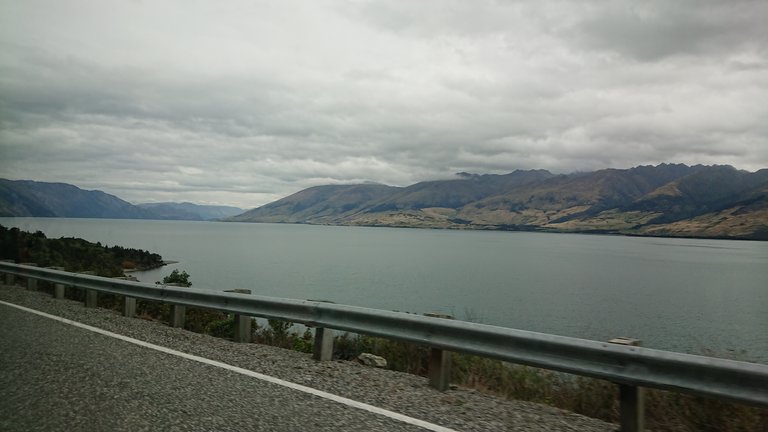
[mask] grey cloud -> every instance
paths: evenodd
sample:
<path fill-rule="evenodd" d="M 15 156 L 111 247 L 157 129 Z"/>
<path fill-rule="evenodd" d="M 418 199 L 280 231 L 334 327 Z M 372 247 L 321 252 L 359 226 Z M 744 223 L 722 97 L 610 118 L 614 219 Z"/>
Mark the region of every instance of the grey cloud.
<path fill-rule="evenodd" d="M 756 50 L 764 52 L 768 34 L 764 18 L 768 12 L 768 4 L 762 1 L 747 0 L 726 2 L 714 1 L 681 1 L 621 2 L 599 3 L 591 6 L 589 16 L 579 23 L 570 34 L 590 47 L 609 50 L 643 61 L 649 61 L 677 55 L 693 55 L 707 53 L 717 53 L 725 56 L 741 50 Z"/>
<path fill-rule="evenodd" d="M 396 2 L 376 1 L 355 3 L 342 11 L 353 19 L 362 20 L 381 30 L 423 38 L 454 37 L 464 37 L 479 38 L 527 34 L 536 37 L 553 30 L 567 20 L 580 8 L 569 1 L 552 1 L 546 2 L 481 0 L 470 2 L 459 0 L 425 0 L 416 2 Z M 541 32 L 542 26 L 546 32 Z"/>
<path fill-rule="evenodd" d="M 106 67 L 94 62 L 69 56 L 64 57 L 48 52 L 39 52 L 33 57 L 20 55 L 21 62 L 14 65 L 0 64 L 0 70 L 5 78 L 0 87 L 5 97 L 5 111 L 2 118 L 19 120 L 20 115 L 45 115 L 61 118 L 79 115 L 96 115 L 114 118 L 175 122 L 186 127 L 196 126 L 204 129 L 214 123 L 227 131 L 236 130 L 239 124 L 280 109 L 275 106 L 280 97 L 274 95 L 282 90 L 280 83 L 275 81 L 264 83 L 257 78 L 204 81 L 138 67 Z M 14 51 L 21 51 L 17 46 Z"/>
<path fill-rule="evenodd" d="M 0 176 L 71 182 L 83 187 L 104 189 L 132 201 L 184 200 L 252 207 L 316 184 L 372 181 L 397 185 L 450 176 L 459 171 L 504 173 L 515 169 L 543 168 L 561 172 L 664 162 L 727 163 L 752 170 L 768 166 L 765 141 L 768 137 L 768 84 L 765 30 L 755 22 L 765 6 L 747 1 L 732 7 L 707 2 L 694 11 L 691 4 L 591 2 L 365 2 L 350 4 L 331 1 L 312 3 L 255 6 L 247 2 L 215 12 L 204 2 L 174 15 L 148 4 L 121 4 L 119 13 L 99 10 L 115 29 L 103 28 L 100 39 L 77 29 L 81 14 L 61 12 L 62 29 L 49 27 L 33 12 L 16 12 L 29 23 L 23 34 L 0 28 Z M 153 12 L 175 30 L 160 34 L 158 27 L 135 17 Z M 223 20 L 219 23 L 202 19 L 208 12 Z M 101 8 L 91 4 L 77 4 L 83 8 Z"/>

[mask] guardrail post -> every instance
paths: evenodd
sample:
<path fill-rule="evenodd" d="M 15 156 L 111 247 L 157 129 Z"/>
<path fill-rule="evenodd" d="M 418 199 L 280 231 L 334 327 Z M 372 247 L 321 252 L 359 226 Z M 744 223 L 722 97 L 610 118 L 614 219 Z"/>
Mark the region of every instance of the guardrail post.
<path fill-rule="evenodd" d="M 5 277 L 4 281 L 6 285 L 10 285 L 11 286 L 15 285 L 15 275 L 10 273 L 5 273 Z M 10 259 L 5 259 L 0 262 L 5 262 L 13 264 L 15 264 L 15 261 Z"/>
<path fill-rule="evenodd" d="M 86 308 L 96 308 L 98 299 L 98 291 L 93 290 L 85 289 L 85 299 L 84 303 Z M 84 275 L 92 275 L 90 276 L 96 275 L 96 271 L 83 271 L 77 273 Z"/>
<path fill-rule="evenodd" d="M 134 317 L 136 314 L 136 298 L 127 296 L 124 296 L 123 303 L 123 316 L 128 317 Z"/>
<path fill-rule="evenodd" d="M 135 317 L 136 313 L 136 298 L 125 295 L 123 297 L 123 316 L 128 317 Z M 112 279 L 125 280 L 131 280 L 127 277 L 124 276 L 120 277 L 115 277 Z"/>
<path fill-rule="evenodd" d="M 246 315 L 234 314 L 234 341 L 240 343 L 246 343 L 251 341 L 251 336 L 252 318 Z M 251 290 L 247 289 L 235 289 L 231 290 L 227 290 L 224 292 L 231 292 L 243 294 L 251 294 Z"/>
<path fill-rule="evenodd" d="M 251 340 L 251 336 L 252 320 L 250 316 L 235 314 L 234 317 L 234 341 L 240 343 L 249 343 Z"/>
<path fill-rule="evenodd" d="M 36 291 L 38 288 L 38 280 L 34 278 L 29 276 L 25 276 L 26 278 L 27 290 L 31 290 Z M 21 263 L 21 265 L 31 266 L 35 266 L 36 268 L 37 264 L 35 263 Z"/>
<path fill-rule="evenodd" d="M 644 389 L 640 387 L 629 385 L 619 384 L 620 400 L 620 432 L 641 432 L 645 431 L 644 411 Z"/>
<path fill-rule="evenodd" d="M 312 356 L 315 361 L 332 361 L 334 345 L 334 333 L 331 328 L 315 327 L 315 331 Z M 308 301 L 333 304 L 336 302 L 326 300 L 308 299 Z M 308 325 L 309 327 L 313 327 L 312 325 Z"/>
<path fill-rule="evenodd" d="M 64 284 L 60 284 L 56 283 L 58 284 L 54 284 L 54 298 L 57 299 L 63 299 L 65 296 L 65 286 Z"/>
<path fill-rule="evenodd" d="M 45 286 L 52 286 L 54 290 L 54 298 L 63 298 L 63 292 L 61 297 L 56 297 L 56 284 L 45 282 Z M 56 266 L 52 266 L 50 267 L 46 267 L 46 269 L 56 270 L 60 271 L 64 271 L 65 269 L 64 267 Z"/>
<path fill-rule="evenodd" d="M 315 329 L 315 335 L 313 349 L 313 359 L 319 361 L 328 361 L 332 360 L 334 339 L 334 333 L 332 329 L 319 327 Z"/>
<path fill-rule="evenodd" d="M 182 305 L 178 305 L 174 304 L 171 309 L 171 319 L 170 326 L 176 328 L 184 328 L 185 319 L 186 307 Z"/>
<path fill-rule="evenodd" d="M 451 352 L 436 348 L 431 348 L 430 353 L 428 372 L 429 385 L 439 391 L 444 391 L 449 388 L 450 380 L 451 358 Z M 426 313 L 423 315 L 430 317 L 449 319 L 453 319 L 451 315 L 435 313 Z"/>
<path fill-rule="evenodd" d="M 643 432 L 645 429 L 645 406 L 644 389 L 641 387 L 623 384 L 618 384 L 619 388 L 619 397 L 620 407 L 619 411 L 620 417 L 620 432 Z M 608 341 L 610 343 L 632 346 L 640 346 L 640 340 L 626 337 L 620 337 Z"/>
<path fill-rule="evenodd" d="M 87 289 L 85 291 L 85 307 L 88 308 L 95 308 L 97 307 L 98 297 L 98 291 Z"/>
<path fill-rule="evenodd" d="M 450 352 L 436 348 L 431 348 L 428 373 L 429 385 L 439 391 L 446 391 L 449 387 L 451 360 L 451 356 Z"/>

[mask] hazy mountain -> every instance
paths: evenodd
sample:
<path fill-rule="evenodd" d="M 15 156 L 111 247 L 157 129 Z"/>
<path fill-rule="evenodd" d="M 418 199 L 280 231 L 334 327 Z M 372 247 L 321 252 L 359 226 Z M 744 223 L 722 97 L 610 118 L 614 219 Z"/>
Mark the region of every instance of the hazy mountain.
<path fill-rule="evenodd" d="M 152 213 L 155 219 L 186 220 L 217 220 L 226 218 L 243 213 L 245 210 L 240 208 L 228 206 L 205 205 L 201 205 L 185 202 L 180 203 L 172 202 L 163 202 L 161 203 L 149 203 L 137 204 L 137 207 L 144 209 Z"/>
<path fill-rule="evenodd" d="M 25 180 L 12 181 L 0 178 L 0 216 L 37 217 L 104 218 L 127 219 L 211 220 L 224 218 L 242 213 L 244 210 L 235 207 L 198 205 L 190 203 L 158 203 L 134 205 L 112 195 L 99 191 L 84 190 L 70 184 L 41 182 Z"/>
<path fill-rule="evenodd" d="M 480 175 L 461 173 L 455 179 L 423 182 L 406 187 L 395 187 L 377 184 L 316 186 L 244 213 L 235 207 L 197 205 L 189 203 L 155 203 L 134 205 L 101 191 L 88 191 L 69 184 L 0 179 L 0 216 L 16 216 L 203 220 L 224 219 L 232 221 L 441 228 L 523 230 L 760 239 L 768 240 L 768 168 L 752 173 L 727 166 L 694 166 L 661 164 L 657 166 L 643 166 L 625 170 L 611 169 L 565 175 L 555 175 L 543 170 L 519 171 L 504 175 Z"/>
<path fill-rule="evenodd" d="M 0 216 L 64 217 L 79 218 L 112 218 L 135 219 L 149 219 L 154 216 L 149 212 L 112 195 L 99 191 L 88 191 L 69 184 L 59 183 L 51 183 L 22 180 L 13 181 L 0 178 Z"/>
<path fill-rule="evenodd" d="M 313 187 L 235 217 L 230 220 L 258 222 L 284 222 L 350 225 L 450 228 L 532 230 L 569 232 L 597 232 L 626 234 L 768 239 L 768 169 L 752 173 L 726 166 L 688 166 L 680 164 L 664 164 L 656 166 L 643 166 L 625 170 L 611 169 L 565 175 L 554 175 L 546 171 L 518 171 L 505 175 L 474 175 L 463 173 L 456 179 L 418 183 L 404 188 L 364 185 Z"/>

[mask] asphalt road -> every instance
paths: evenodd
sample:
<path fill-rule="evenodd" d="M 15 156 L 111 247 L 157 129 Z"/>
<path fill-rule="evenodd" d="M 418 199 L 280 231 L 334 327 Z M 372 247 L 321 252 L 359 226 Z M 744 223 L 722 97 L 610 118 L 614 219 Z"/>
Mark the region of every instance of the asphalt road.
<path fill-rule="evenodd" d="M 0 304 L 0 431 L 121 431 L 158 430 L 178 431 L 195 430 L 310 431 L 368 431 L 375 430 L 398 431 L 424 431 L 422 428 L 230 371 L 146 348 L 9 307 Z"/>

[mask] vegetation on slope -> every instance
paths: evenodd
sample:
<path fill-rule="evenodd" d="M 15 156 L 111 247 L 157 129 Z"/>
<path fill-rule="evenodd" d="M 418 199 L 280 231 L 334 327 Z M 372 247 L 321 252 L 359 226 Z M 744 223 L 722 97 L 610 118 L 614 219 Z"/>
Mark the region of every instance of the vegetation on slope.
<path fill-rule="evenodd" d="M 498 360 L 459 353 L 452 353 L 451 382 L 456 384 L 503 397 L 546 404 L 595 418 L 617 423 L 619 418 L 618 386 L 610 382 L 507 363 Z M 768 430 L 768 410 L 707 398 L 693 396 L 672 392 L 647 389 L 646 394 L 647 428 L 656 431 L 679 432 L 712 432 L 761 431 Z M 428 368 L 430 351 L 427 347 L 396 341 L 361 335 L 344 334 L 336 338 L 334 357 L 351 360 L 364 351 L 387 358 L 388 369 L 426 376 Z M 297 340 L 307 337 L 295 333 L 289 337 Z M 457 400 L 447 393 L 444 397 L 446 401 Z"/>
<path fill-rule="evenodd" d="M 163 265 L 162 257 L 158 254 L 142 250 L 115 246 L 110 247 L 77 238 L 66 238 L 52 239 L 48 238 L 40 231 L 33 233 L 22 231 L 17 228 L 6 228 L 0 224 L 0 258 L 12 260 L 19 263 L 27 262 L 34 263 L 42 267 L 62 267 L 68 271 L 76 272 L 91 271 L 100 276 L 113 277 L 123 276 L 123 269 L 148 269 L 158 267 Z"/>

